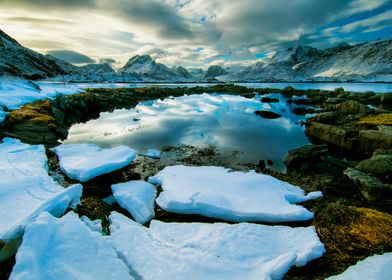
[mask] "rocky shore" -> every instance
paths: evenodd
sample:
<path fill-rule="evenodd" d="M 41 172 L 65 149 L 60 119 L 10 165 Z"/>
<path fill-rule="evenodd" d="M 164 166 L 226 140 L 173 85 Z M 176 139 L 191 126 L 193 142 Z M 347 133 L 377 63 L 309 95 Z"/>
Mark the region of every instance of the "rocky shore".
<path fill-rule="evenodd" d="M 322 191 L 325 196 L 321 199 L 304 203 L 308 209 L 315 213 L 315 219 L 302 225 L 314 225 L 327 251 L 323 257 L 313 261 L 304 267 L 291 269 L 284 279 L 323 279 L 328 276 L 340 273 L 349 266 L 373 254 L 380 254 L 392 251 L 392 93 L 378 94 L 370 93 L 350 93 L 338 88 L 334 91 L 298 90 L 289 87 L 282 90 L 264 89 L 253 89 L 230 85 L 217 85 L 209 87 L 177 88 L 172 89 L 155 87 L 131 89 L 90 89 L 83 93 L 67 96 L 59 96 L 53 100 L 46 100 L 28 104 L 17 110 L 11 111 L 0 126 L 0 136 L 14 137 L 31 144 L 44 144 L 49 148 L 58 144 L 58 140 L 66 138 L 71 125 L 99 117 L 99 113 L 122 108 L 133 108 L 138 102 L 180 96 L 185 94 L 220 93 L 239 95 L 249 97 L 275 92 L 284 95 L 289 103 L 293 103 L 297 105 L 295 114 L 314 114 L 305 123 L 307 134 L 314 144 L 289 151 L 286 161 L 287 174 L 274 172 L 265 165 L 266 159 L 260 159 L 260 164 L 252 165 L 232 166 L 227 155 L 222 155 L 213 148 L 203 149 L 189 146 L 169 147 L 164 148 L 160 159 L 141 157 L 130 165 L 117 171 L 93 179 L 85 183 L 81 206 L 77 210 L 78 214 L 88 216 L 91 220 L 102 219 L 104 230 L 108 231 L 108 216 L 112 210 L 128 215 L 118 204 L 108 205 L 101 200 L 111 194 L 110 185 L 134 179 L 146 179 L 166 166 L 178 164 L 191 165 L 219 165 L 238 170 L 255 169 L 301 187 L 306 191 Z M 172 214 L 156 208 L 156 219 L 163 221 L 212 222 L 217 220 L 193 215 Z M 75 183 L 63 175 L 59 168 L 57 156 L 47 148 L 50 174 L 65 187 Z M 6 279 L 13 265 L 13 259 L 0 263 L 0 279 Z M 277 102 L 271 98 L 262 97 L 263 102 Z"/>

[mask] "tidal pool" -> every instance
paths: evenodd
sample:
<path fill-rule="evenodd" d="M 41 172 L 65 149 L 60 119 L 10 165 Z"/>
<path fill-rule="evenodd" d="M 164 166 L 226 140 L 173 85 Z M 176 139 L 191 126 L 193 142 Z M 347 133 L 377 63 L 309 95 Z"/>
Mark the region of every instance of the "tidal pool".
<path fill-rule="evenodd" d="M 149 149 L 160 149 L 165 146 L 189 145 L 202 148 L 213 147 L 229 161 L 236 161 L 240 164 L 257 163 L 261 160 L 273 160 L 271 168 L 278 171 L 286 171 L 283 161 L 289 150 L 309 143 L 300 122 L 306 117 L 293 115 L 290 106 L 280 94 L 272 94 L 268 96 L 279 98 L 280 102 L 272 103 L 262 103 L 259 95 L 251 99 L 238 96 L 219 94 L 201 94 L 144 102 L 129 110 L 117 110 L 111 113 L 101 113 L 99 118 L 82 124 L 76 124 L 70 128 L 69 136 L 63 143 L 94 143 L 104 147 L 111 147 L 119 145 L 126 145 L 142 153 Z M 283 116 L 276 119 L 265 119 L 253 113 L 257 110 L 271 110 Z"/>

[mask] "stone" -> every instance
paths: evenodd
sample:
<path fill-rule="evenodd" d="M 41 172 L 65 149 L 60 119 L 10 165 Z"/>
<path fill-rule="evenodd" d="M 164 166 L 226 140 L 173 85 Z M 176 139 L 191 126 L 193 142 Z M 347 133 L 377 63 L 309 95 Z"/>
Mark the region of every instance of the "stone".
<path fill-rule="evenodd" d="M 334 106 L 336 111 L 346 115 L 353 114 L 370 113 L 372 110 L 367 106 L 363 104 L 353 100 L 349 100 L 342 103 L 338 104 Z"/>
<path fill-rule="evenodd" d="M 262 99 L 261 97 L 261 102 L 268 103 L 274 103 L 279 102 L 279 99 L 278 98 L 264 97 Z"/>
<path fill-rule="evenodd" d="M 305 106 L 301 106 L 299 107 L 293 108 L 292 111 L 294 114 L 299 115 L 313 114 L 315 111 L 315 109 L 311 108 L 303 107 Z"/>
<path fill-rule="evenodd" d="M 353 132 L 351 129 L 333 125 L 323 124 L 316 122 L 311 122 L 309 126 L 306 128 L 306 132 L 308 135 L 322 140 L 337 146 L 348 150 L 352 150 L 355 143 L 355 139 L 350 137 Z"/>
<path fill-rule="evenodd" d="M 392 175 L 392 155 L 380 155 L 376 154 L 378 155 L 374 155 L 369 159 L 363 160 L 355 167 L 356 169 L 366 173 L 369 174 L 369 173 L 375 176 L 382 177 L 388 176 Z"/>
<path fill-rule="evenodd" d="M 311 167 L 315 163 L 320 161 L 323 155 L 327 154 L 328 150 L 328 145 L 306 145 L 295 149 L 289 150 L 288 154 L 285 160 L 285 163 L 287 167 L 289 172 L 293 170 L 298 170 L 302 171 Z"/>
<path fill-rule="evenodd" d="M 357 151 L 365 154 L 370 155 L 375 151 L 380 148 L 388 150 L 392 149 L 392 135 L 387 132 L 383 131 L 375 130 L 363 130 L 359 132 L 358 139 Z"/>
<path fill-rule="evenodd" d="M 327 124 L 331 124 L 335 122 L 337 117 L 337 114 L 334 112 L 323 112 L 319 114 L 315 117 L 315 120 L 320 123 Z"/>
<path fill-rule="evenodd" d="M 384 192 L 384 187 L 382 181 L 377 178 L 370 176 L 365 173 L 355 169 L 348 167 L 344 172 L 344 173 L 350 180 L 354 182 L 354 183 L 359 189 L 361 193 L 367 200 L 371 201 L 375 201 L 379 200 Z"/>
<path fill-rule="evenodd" d="M 261 110 L 253 112 L 255 113 L 255 114 L 264 118 L 271 119 L 280 118 L 281 116 L 282 115 L 269 111 Z"/>

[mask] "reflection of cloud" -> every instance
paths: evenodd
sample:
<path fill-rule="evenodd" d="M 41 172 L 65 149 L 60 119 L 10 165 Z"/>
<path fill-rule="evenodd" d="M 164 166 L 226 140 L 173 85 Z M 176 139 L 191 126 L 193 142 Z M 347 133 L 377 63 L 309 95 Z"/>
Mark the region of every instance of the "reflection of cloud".
<path fill-rule="evenodd" d="M 85 55 L 74 51 L 66 50 L 52 50 L 47 52 L 47 54 L 48 54 L 58 58 L 62 59 L 70 63 L 80 64 L 85 63 L 94 63 L 95 61 L 91 58 Z"/>

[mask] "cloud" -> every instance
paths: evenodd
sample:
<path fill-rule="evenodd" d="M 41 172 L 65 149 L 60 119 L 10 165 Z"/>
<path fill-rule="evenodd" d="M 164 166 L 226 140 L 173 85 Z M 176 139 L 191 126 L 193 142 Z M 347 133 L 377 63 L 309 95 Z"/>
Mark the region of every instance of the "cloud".
<path fill-rule="evenodd" d="M 89 63 L 94 63 L 95 61 L 91 58 L 90 57 L 83 54 L 79 53 L 75 51 L 65 50 L 51 50 L 53 51 L 49 51 L 46 53 L 55 57 L 66 61 L 70 63 L 78 64 Z"/>
<path fill-rule="evenodd" d="M 104 63 L 108 64 L 113 65 L 111 64 L 116 64 L 117 62 L 115 59 L 111 58 L 101 58 L 99 61 L 100 64 L 106 64 Z"/>
<path fill-rule="evenodd" d="M 132 23 L 135 24 L 147 26 L 160 37 L 174 39 L 187 39 L 192 37 L 193 35 L 187 24 L 182 17 L 178 14 L 174 8 L 161 1 L 150 0 L 140 1 L 119 0 L 115 1 L 109 0 L 100 0 L 99 4 L 101 8 L 105 8 L 122 17 Z"/>
<path fill-rule="evenodd" d="M 15 6 L 22 7 L 31 7 L 40 9 L 43 8 L 73 8 L 78 7 L 76 8 L 87 7 L 94 7 L 96 3 L 95 4 L 95 0 L 82 0 L 84 1 L 76 0 L 0 0 L 0 5 L 10 6 L 17 7 Z"/>

